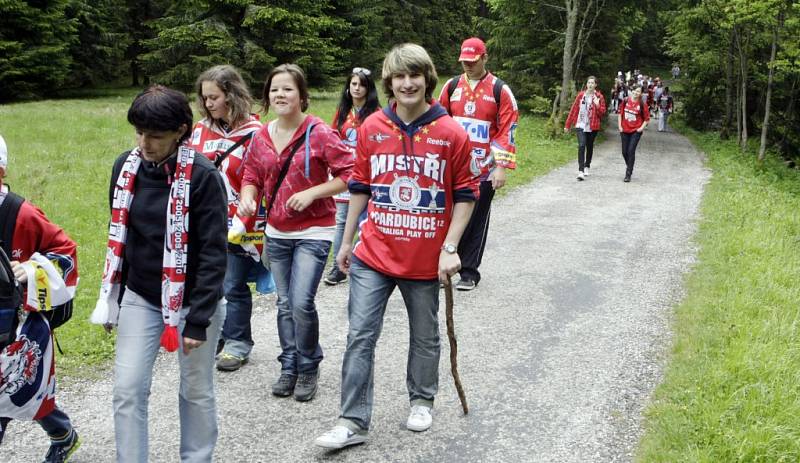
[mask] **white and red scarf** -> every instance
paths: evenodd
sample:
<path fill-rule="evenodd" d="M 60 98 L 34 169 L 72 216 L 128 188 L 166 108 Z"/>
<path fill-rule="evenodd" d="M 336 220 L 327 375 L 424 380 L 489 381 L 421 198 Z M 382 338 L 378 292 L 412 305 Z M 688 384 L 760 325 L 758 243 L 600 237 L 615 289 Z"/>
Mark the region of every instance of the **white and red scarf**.
<path fill-rule="evenodd" d="M 161 296 L 162 312 L 165 328 L 160 341 L 162 347 L 171 352 L 177 350 L 179 345 L 178 326 L 183 303 L 188 255 L 189 235 L 189 204 L 192 169 L 195 153 L 192 149 L 183 146 L 178 149 L 176 168 L 171 183 L 166 218 L 165 245 L 163 259 L 162 284 Z M 119 311 L 119 298 L 130 207 L 134 197 L 136 176 L 142 161 L 138 148 L 129 154 L 116 181 L 114 192 L 108 244 L 99 298 L 91 318 L 92 323 L 108 325 L 117 323 Z"/>

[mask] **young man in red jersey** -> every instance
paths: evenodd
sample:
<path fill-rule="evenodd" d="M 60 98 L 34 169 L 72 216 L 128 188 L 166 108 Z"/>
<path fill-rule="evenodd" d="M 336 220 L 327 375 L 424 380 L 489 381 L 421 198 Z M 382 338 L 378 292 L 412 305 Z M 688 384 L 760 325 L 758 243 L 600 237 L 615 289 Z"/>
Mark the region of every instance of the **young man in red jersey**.
<path fill-rule="evenodd" d="M 406 428 L 418 432 L 427 430 L 432 424 L 431 410 L 438 387 L 438 367 L 440 352 L 438 325 L 439 285 L 460 268 L 457 245 L 466 226 L 478 193 L 477 180 L 470 170 L 470 145 L 466 133 L 431 96 L 437 82 L 436 70 L 426 51 L 418 45 L 404 44 L 393 47 L 383 62 L 382 81 L 386 94 L 395 96 L 392 105 L 371 115 L 358 130 L 356 161 L 348 187 L 352 194 L 342 244 L 337 257 L 339 268 L 350 273 L 349 318 L 348 341 L 342 368 L 341 413 L 335 428 L 316 439 L 315 444 L 327 448 L 339 448 L 365 442 L 372 414 L 374 353 L 388 300 L 395 287 L 400 287 L 409 317 L 410 341 L 407 374 L 407 384 L 411 409 Z M 351 246 L 357 224 L 360 225 L 359 242 Z"/>
<path fill-rule="evenodd" d="M 509 87 L 485 68 L 488 58 L 485 44 L 481 39 L 473 37 L 463 41 L 459 58 L 465 74 L 447 81 L 441 92 L 439 102 L 456 121 L 460 123 L 470 137 L 471 149 L 471 172 L 480 178 L 480 196 L 458 248 L 462 263 L 457 290 L 468 291 L 474 289 L 481 279 L 479 269 L 488 233 L 491 203 L 495 192 L 506 184 L 506 170 L 516 168 L 516 151 L 514 137 L 518 119 L 517 103 Z"/>

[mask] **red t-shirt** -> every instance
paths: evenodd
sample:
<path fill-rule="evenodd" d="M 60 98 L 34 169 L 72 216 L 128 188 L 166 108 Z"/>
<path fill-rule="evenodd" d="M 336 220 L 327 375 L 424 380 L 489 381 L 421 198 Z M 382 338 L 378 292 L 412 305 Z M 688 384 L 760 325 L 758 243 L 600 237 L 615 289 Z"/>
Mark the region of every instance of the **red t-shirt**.
<path fill-rule="evenodd" d="M 648 107 L 642 103 L 641 99 L 638 101 L 634 101 L 631 97 L 626 100 L 620 115 L 622 130 L 625 133 L 632 133 L 639 129 L 645 122 L 650 120 L 650 116 Z"/>

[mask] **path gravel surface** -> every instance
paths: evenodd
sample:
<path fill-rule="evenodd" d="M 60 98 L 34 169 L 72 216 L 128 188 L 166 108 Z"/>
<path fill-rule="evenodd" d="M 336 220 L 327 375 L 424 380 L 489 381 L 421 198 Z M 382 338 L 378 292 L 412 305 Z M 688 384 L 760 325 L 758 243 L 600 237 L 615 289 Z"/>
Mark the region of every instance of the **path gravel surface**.
<path fill-rule="evenodd" d="M 376 355 L 374 419 L 367 444 L 332 453 L 312 446 L 313 439 L 333 426 L 338 411 L 341 361 L 346 341 L 347 286 L 320 287 L 317 298 L 325 356 L 317 398 L 307 404 L 271 396 L 269 386 L 279 373 L 274 297 L 259 297 L 253 318 L 256 346 L 249 364 L 236 373 L 217 373 L 220 434 L 216 451 L 217 462 L 303 462 L 307 461 L 360 462 L 603 462 L 630 461 L 642 431 L 642 412 L 660 378 L 669 348 L 672 306 L 681 300 L 683 279 L 696 254 L 692 239 L 697 227 L 701 195 L 710 175 L 699 152 L 683 137 L 673 133 L 657 133 L 653 126 L 642 138 L 632 183 L 623 183 L 624 169 L 617 132 L 606 132 L 607 141 L 597 146 L 590 176 L 583 182 L 576 181 L 576 161 L 496 200 L 482 269 L 483 279 L 475 291 L 455 294 L 460 372 L 470 406 L 469 416 L 463 416 L 451 378 L 442 299 L 441 328 L 443 349 L 433 427 L 426 433 L 413 433 L 404 429 L 408 408 L 405 375 L 408 336 L 407 317 L 398 291 L 390 301 Z M 61 381 L 58 400 L 71 416 L 84 442 L 71 462 L 103 462 L 115 460 L 112 408 L 112 372 L 109 366 L 107 379 L 95 382 Z M 150 449 L 152 462 L 178 462 L 177 362 L 174 355 L 159 354 L 150 403 Z M 0 459 L 9 462 L 40 461 L 48 446 L 42 430 L 32 423 L 12 422 Z M 537 155 L 535 146 L 525 151 Z"/>

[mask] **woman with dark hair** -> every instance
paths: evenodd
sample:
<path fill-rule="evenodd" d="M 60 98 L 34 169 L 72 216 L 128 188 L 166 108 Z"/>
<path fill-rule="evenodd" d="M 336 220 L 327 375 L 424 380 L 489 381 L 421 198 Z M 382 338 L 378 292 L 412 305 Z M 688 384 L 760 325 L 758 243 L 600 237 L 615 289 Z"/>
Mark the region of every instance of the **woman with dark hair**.
<path fill-rule="evenodd" d="M 277 357 L 281 365 L 281 375 L 272 387 L 272 394 L 283 397 L 293 395 L 297 401 L 309 401 L 315 396 L 323 353 L 319 341 L 319 321 L 314 301 L 335 232 L 335 206 L 332 196 L 345 190 L 353 165 L 352 155 L 334 130 L 317 117 L 305 114 L 309 104 L 309 95 L 306 78 L 301 68 L 293 64 L 283 64 L 272 70 L 267 77 L 263 94 L 263 104 L 278 116 L 262 127 L 254 136 L 245 170 L 239 214 L 248 217 L 256 212 L 258 195 L 265 194 L 267 222 L 266 231 L 269 260 L 277 288 L 277 323 L 282 353 Z"/>
<path fill-rule="evenodd" d="M 219 65 L 204 71 L 196 81 L 197 105 L 204 118 L 196 124 L 188 145 L 211 160 L 220 171 L 226 187 L 226 199 L 228 206 L 228 247 L 227 266 L 223 287 L 227 305 L 227 314 L 218 348 L 223 348 L 217 357 L 216 368 L 222 371 L 236 371 L 247 361 L 254 345 L 251 333 L 252 296 L 248 281 L 255 281 L 257 290 L 262 293 L 275 292 L 271 274 L 261 263 L 265 220 L 263 210 L 251 217 L 240 218 L 237 213 L 244 167 L 252 137 L 261 126 L 257 117 L 251 113 L 252 98 L 246 84 L 237 69 L 229 65 Z"/>
<path fill-rule="evenodd" d="M 568 132 L 571 126 L 574 126 L 578 141 L 578 161 L 579 169 L 577 180 L 582 181 L 588 176 L 593 154 L 593 145 L 597 134 L 601 127 L 601 120 L 606 112 L 606 105 L 604 97 L 597 87 L 597 79 L 591 75 L 587 80 L 585 88 L 579 92 L 574 101 L 569 114 L 565 123 L 564 132 Z"/>
<path fill-rule="evenodd" d="M 649 123 L 650 117 L 649 110 L 642 98 L 642 85 L 635 83 L 631 85 L 629 97 L 623 101 L 618 118 L 618 128 L 621 134 L 622 150 L 622 154 L 626 164 L 626 172 L 623 182 L 630 182 L 634 166 L 636 148 L 643 132 Z"/>
<path fill-rule="evenodd" d="M 146 462 L 148 458 L 148 403 L 154 362 L 160 346 L 171 352 L 181 349 L 178 355 L 180 374 L 179 408 L 180 412 L 180 460 L 210 463 L 218 434 L 213 371 L 215 348 L 225 314 L 225 306 L 222 289 L 226 260 L 227 206 L 223 181 L 212 162 L 183 144 L 190 135 L 192 112 L 185 94 L 156 84 L 145 90 L 135 98 L 128 112 L 128 121 L 135 127 L 137 147 L 120 155 L 113 166 L 109 195 L 111 214 L 106 260 L 99 298 L 91 322 L 104 325 L 108 331 L 117 326 L 115 373 L 113 400 L 117 462 Z"/>
<path fill-rule="evenodd" d="M 332 126 L 338 133 L 345 145 L 349 147 L 355 160 L 355 150 L 357 142 L 357 129 L 369 115 L 378 110 L 380 106 L 376 87 L 370 69 L 355 67 L 351 72 L 344 86 L 338 107 L 334 116 Z M 335 196 L 336 208 L 336 232 L 333 243 L 333 256 L 336 256 L 340 248 L 346 220 L 350 196 L 350 192 L 346 191 Z M 347 281 L 347 275 L 339 269 L 334 259 L 331 270 L 324 280 L 327 285 L 335 285 Z"/>

